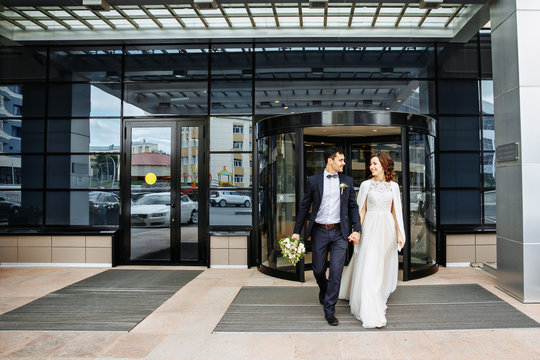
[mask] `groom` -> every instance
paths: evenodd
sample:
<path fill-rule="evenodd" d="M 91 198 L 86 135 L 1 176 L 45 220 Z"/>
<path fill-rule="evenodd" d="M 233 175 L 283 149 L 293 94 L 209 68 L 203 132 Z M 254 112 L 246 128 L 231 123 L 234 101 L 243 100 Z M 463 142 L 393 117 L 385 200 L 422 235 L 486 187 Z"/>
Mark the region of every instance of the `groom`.
<path fill-rule="evenodd" d="M 312 269 L 319 288 L 319 301 L 324 307 L 325 318 L 330 325 L 335 326 L 340 323 L 334 315 L 346 254 L 347 240 L 357 243 L 360 237 L 361 225 L 359 214 L 352 178 L 341 173 L 345 164 L 343 151 L 335 146 L 325 150 L 326 167 L 324 171 L 308 178 L 303 199 L 300 205 L 292 238 L 298 239 L 305 221 L 309 217 L 309 224 L 305 236 L 306 240 L 311 234 L 312 246 Z M 327 259 L 330 250 L 329 278 L 326 279 Z M 354 230 L 349 236 L 351 221 Z M 312 213 L 308 214 L 311 206 Z"/>

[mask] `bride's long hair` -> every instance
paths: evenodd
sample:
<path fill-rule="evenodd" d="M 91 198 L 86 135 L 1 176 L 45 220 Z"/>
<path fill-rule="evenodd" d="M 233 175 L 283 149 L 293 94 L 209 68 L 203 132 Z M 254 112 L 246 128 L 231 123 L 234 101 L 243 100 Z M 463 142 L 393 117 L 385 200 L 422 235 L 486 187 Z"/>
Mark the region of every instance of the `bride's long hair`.
<path fill-rule="evenodd" d="M 385 177 L 386 182 L 395 181 L 396 177 L 396 175 L 394 171 L 394 163 L 390 156 L 386 153 L 384 152 L 376 151 L 371 155 L 370 160 L 376 156 L 379 160 L 383 169 Z M 373 176 L 372 174 L 369 178 L 371 179 Z"/>

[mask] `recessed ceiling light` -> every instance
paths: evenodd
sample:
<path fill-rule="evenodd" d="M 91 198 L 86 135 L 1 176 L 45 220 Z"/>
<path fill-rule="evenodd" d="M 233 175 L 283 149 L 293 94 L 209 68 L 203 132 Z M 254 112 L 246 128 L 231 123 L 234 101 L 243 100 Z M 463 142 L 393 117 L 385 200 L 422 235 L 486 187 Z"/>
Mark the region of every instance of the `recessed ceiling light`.
<path fill-rule="evenodd" d="M 274 101 L 276 104 L 280 102 L 279 100 L 276 100 Z"/>

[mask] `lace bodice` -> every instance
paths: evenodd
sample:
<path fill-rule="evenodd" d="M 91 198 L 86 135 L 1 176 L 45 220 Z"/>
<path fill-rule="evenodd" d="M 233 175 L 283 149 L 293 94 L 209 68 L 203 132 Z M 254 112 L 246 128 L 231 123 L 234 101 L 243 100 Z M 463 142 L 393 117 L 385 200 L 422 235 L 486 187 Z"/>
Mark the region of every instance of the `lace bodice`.
<path fill-rule="evenodd" d="M 390 182 L 386 182 L 370 180 L 369 188 L 367 198 L 366 212 L 391 212 L 393 197 L 392 190 Z"/>

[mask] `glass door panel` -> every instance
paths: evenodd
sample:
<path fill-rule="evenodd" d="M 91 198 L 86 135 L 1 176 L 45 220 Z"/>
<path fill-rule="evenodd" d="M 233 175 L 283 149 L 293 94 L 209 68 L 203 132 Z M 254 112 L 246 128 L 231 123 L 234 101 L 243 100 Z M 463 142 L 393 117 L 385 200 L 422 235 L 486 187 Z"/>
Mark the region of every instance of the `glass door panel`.
<path fill-rule="evenodd" d="M 129 245 L 129 262 L 203 263 L 205 254 L 203 239 L 199 225 L 199 214 L 201 199 L 199 189 L 200 185 L 201 153 L 200 141 L 203 133 L 203 122 L 195 120 L 158 121 L 151 123 L 134 120 L 127 122 L 128 141 L 125 149 L 130 149 L 128 162 L 130 181 L 128 191 L 131 203 L 129 207 L 129 231 L 125 238 Z"/>
<path fill-rule="evenodd" d="M 160 126 L 158 127 L 131 127 L 131 149 L 130 153 L 131 163 L 130 190 L 131 205 L 130 230 L 131 235 L 130 248 L 130 260 L 161 260 L 169 261 L 171 257 L 171 207 L 175 203 L 171 197 L 171 146 L 172 126 Z"/>
<path fill-rule="evenodd" d="M 435 204 L 434 163 L 435 159 L 434 144 L 434 139 L 429 135 L 412 132 L 409 133 L 409 168 L 410 224 L 410 232 L 411 272 L 431 266 L 436 258 Z"/>
<path fill-rule="evenodd" d="M 180 133 L 181 138 L 180 145 L 180 174 L 179 174 L 181 194 L 180 203 L 180 223 L 182 224 L 180 228 L 180 256 L 182 261 L 196 261 L 199 257 L 198 249 L 199 237 L 199 224 L 198 226 L 199 213 L 199 126 L 180 126 Z"/>

